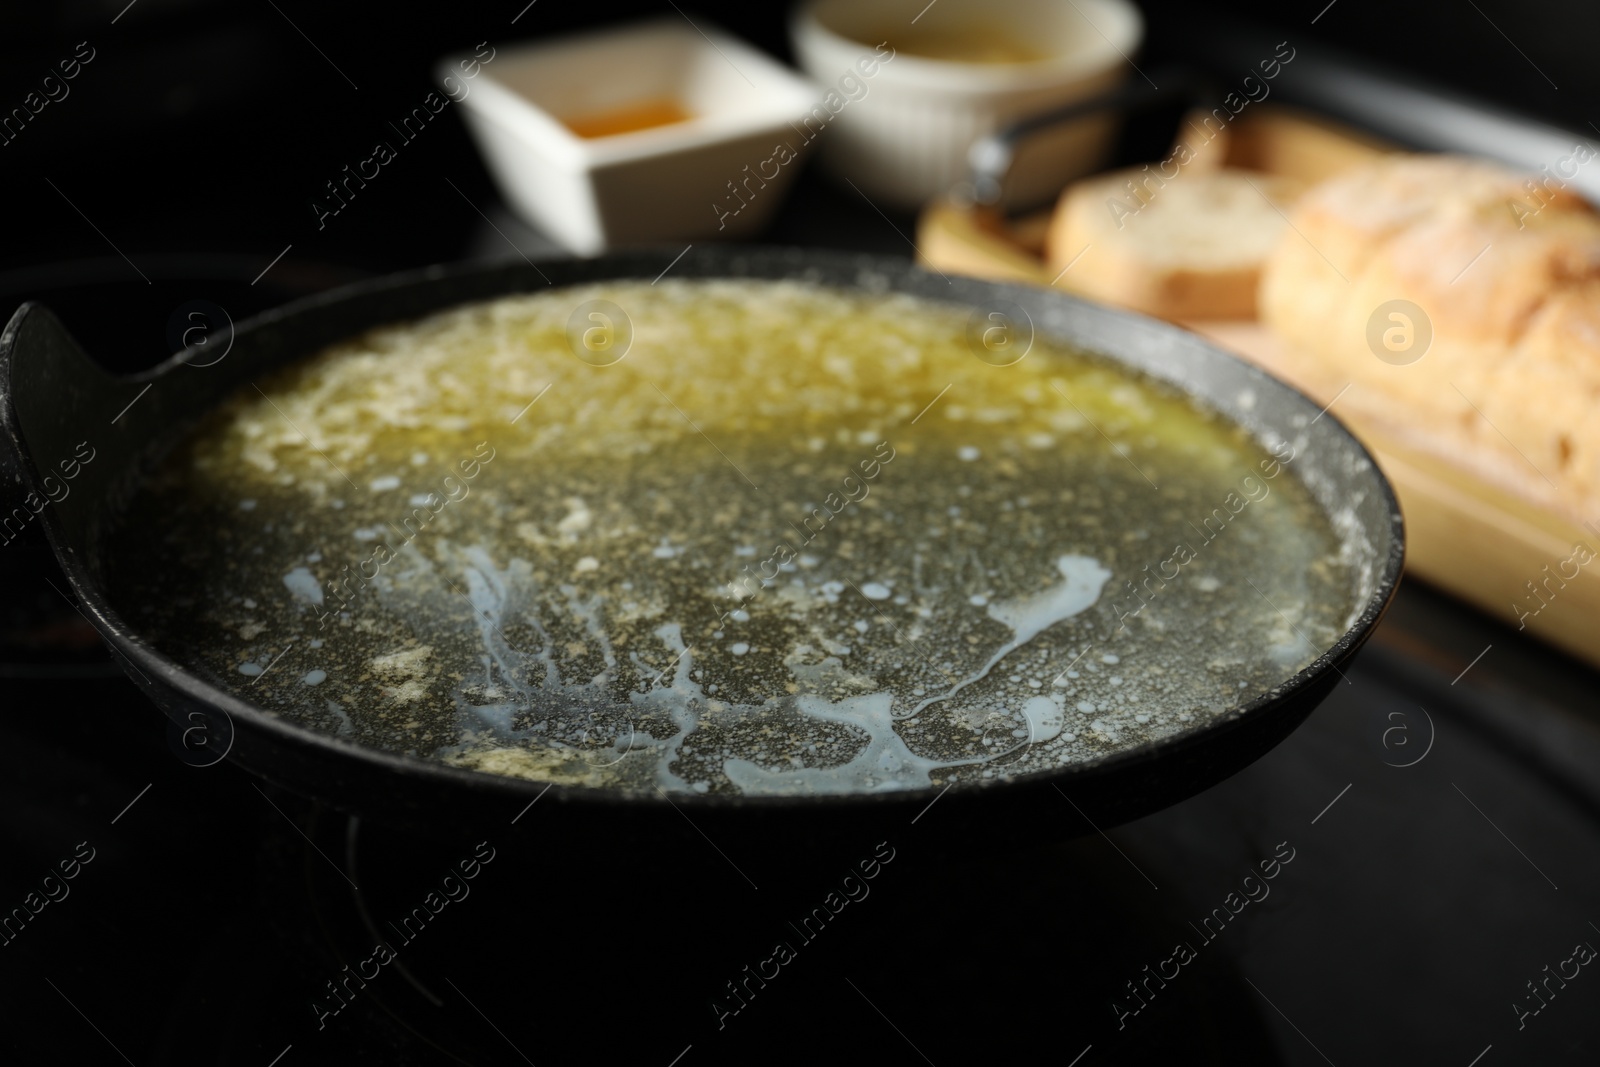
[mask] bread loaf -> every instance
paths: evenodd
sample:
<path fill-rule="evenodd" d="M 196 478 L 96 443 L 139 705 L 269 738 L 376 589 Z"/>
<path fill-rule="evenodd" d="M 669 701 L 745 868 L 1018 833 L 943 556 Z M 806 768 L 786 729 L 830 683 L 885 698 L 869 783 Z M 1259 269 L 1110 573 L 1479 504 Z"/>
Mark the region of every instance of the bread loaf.
<path fill-rule="evenodd" d="M 1289 343 L 1293 359 L 1315 361 L 1334 378 L 1351 383 L 1350 400 L 1411 444 L 1461 461 L 1502 486 L 1582 518 L 1600 504 L 1600 416 L 1590 416 L 1600 402 L 1600 218 L 1582 198 L 1551 180 L 1540 186 L 1498 165 L 1452 157 L 1395 155 L 1364 165 L 1313 188 L 1299 201 L 1262 274 L 1259 301 L 1262 320 Z"/>
<path fill-rule="evenodd" d="M 1286 179 L 1240 171 L 1182 171 L 1167 180 L 1148 167 L 1105 175 L 1073 184 L 1064 194 L 1054 214 L 1047 244 L 1052 273 L 1062 272 L 1056 284 L 1078 294 L 1169 319 L 1254 319 L 1260 267 L 1286 227 L 1284 215 L 1300 186 Z"/>

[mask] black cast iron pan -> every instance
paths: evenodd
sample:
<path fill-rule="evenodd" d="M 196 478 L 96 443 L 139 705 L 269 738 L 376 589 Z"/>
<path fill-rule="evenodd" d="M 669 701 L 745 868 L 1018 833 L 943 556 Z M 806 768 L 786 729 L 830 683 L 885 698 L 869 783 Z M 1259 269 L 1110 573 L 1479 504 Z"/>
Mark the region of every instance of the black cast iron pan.
<path fill-rule="evenodd" d="M 1037 329 L 1173 384 L 1261 437 L 1276 436 L 1296 444 L 1296 472 L 1328 513 L 1344 507 L 1362 544 L 1359 613 L 1337 643 L 1277 691 L 1248 699 L 1235 712 L 1153 744 L 1049 772 L 951 790 L 947 797 L 930 790 L 821 797 L 625 796 L 495 776 L 373 749 L 284 721 L 190 673 L 152 645 L 107 598 L 103 531 L 152 464 L 191 423 L 231 391 L 282 365 L 373 326 L 505 294 L 608 279 L 653 279 L 672 262 L 672 253 L 638 253 L 533 266 L 435 267 L 320 294 L 239 324 L 225 359 L 181 354 L 135 378 L 112 378 L 88 359 L 49 310 L 31 303 L 18 310 L 0 336 L 0 426 L 3 430 L 4 516 L 47 535 L 70 590 L 133 680 L 182 730 L 201 731 L 207 751 L 291 790 L 367 816 L 427 822 L 509 818 L 537 797 L 570 829 L 614 838 L 684 829 L 686 819 L 715 840 L 779 840 L 887 819 L 910 819 L 940 797 L 939 818 L 951 827 L 969 825 L 985 835 L 1068 836 L 1135 818 L 1181 800 L 1240 770 L 1282 740 L 1342 678 L 1341 669 L 1371 633 L 1397 587 L 1403 556 L 1402 521 L 1393 492 L 1362 446 L 1335 419 L 1301 394 L 1180 329 L 1047 290 L 933 275 L 898 261 L 804 250 L 731 247 L 700 247 L 672 268 L 675 276 L 799 279 L 848 288 L 876 286 L 972 308 L 1005 300 L 1023 309 Z M 58 467 L 86 442 L 96 455 L 66 484 Z M 1072 798 L 1082 818 L 1063 806 L 1056 790 Z"/>

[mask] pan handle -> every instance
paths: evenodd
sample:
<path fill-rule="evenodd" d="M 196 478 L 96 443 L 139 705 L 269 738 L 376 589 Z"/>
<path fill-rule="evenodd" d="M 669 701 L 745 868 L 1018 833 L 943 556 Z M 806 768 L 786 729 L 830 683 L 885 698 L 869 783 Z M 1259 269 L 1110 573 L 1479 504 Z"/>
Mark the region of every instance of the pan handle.
<path fill-rule="evenodd" d="M 1176 66 L 1156 70 L 1150 89 L 1144 81 L 1127 81 L 1099 95 L 1021 119 L 974 142 L 968 152 L 970 195 L 975 203 L 991 206 L 999 202 L 1006 177 L 1021 147 L 1033 136 L 1050 129 L 1103 113 L 1134 114 L 1150 109 L 1209 98 L 1215 91 L 1215 82 L 1195 68 Z"/>
<path fill-rule="evenodd" d="M 103 499 L 112 465 L 107 455 L 127 446 L 128 418 L 118 410 L 149 386 L 144 380 L 115 378 L 92 360 L 52 312 L 34 301 L 21 305 L 0 333 L 0 550 L 18 538 L 37 540 L 42 529 L 48 532 L 69 513 L 81 521 L 87 518 L 86 500 Z"/>

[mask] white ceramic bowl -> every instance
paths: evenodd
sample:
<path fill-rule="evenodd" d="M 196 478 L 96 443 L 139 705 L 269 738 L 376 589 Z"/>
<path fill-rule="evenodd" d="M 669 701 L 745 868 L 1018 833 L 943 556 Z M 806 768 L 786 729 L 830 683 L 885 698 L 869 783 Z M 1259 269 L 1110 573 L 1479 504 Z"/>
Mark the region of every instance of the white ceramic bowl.
<path fill-rule="evenodd" d="M 886 40 L 895 53 L 865 85 L 865 92 L 841 107 L 822 143 L 824 164 L 869 196 L 908 209 L 944 193 L 967 174 L 967 152 L 973 142 L 1012 121 L 1095 95 L 1133 74 L 1132 60 L 1143 37 L 1143 17 L 1129 0 L 935 0 L 810 0 L 798 9 L 790 25 L 794 49 L 805 72 L 826 87 L 834 87 L 858 59 Z M 1097 168 L 1105 159 L 1115 127 L 1111 118 L 1096 118 L 1061 127 L 1031 142 L 1018 156 L 1006 185 L 1007 202 L 1035 202 L 1049 197 L 1066 181 Z M 976 62 L 911 54 L 919 36 L 923 45 L 945 45 L 953 55 L 973 47 L 1018 45 L 1039 54 L 1029 62 Z"/>
<path fill-rule="evenodd" d="M 815 100 L 814 87 L 773 60 L 706 23 L 676 17 L 527 45 L 501 47 L 469 83 L 457 68 L 463 57 L 448 57 L 437 66 L 436 81 L 456 94 L 466 123 L 501 193 L 515 212 L 577 254 L 590 255 L 624 244 L 747 236 L 768 219 L 797 171 L 805 143 L 793 128 Z M 582 138 L 562 122 L 663 99 L 676 103 L 693 116 L 683 121 L 601 137 Z"/>

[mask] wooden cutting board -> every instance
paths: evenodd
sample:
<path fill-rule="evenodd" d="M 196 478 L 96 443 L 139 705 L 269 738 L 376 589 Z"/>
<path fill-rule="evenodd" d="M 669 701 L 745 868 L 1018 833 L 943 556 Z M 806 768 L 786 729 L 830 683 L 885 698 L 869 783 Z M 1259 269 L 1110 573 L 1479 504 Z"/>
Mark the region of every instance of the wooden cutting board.
<path fill-rule="evenodd" d="M 1559 571 L 1579 543 L 1600 551 L 1600 531 L 1587 530 L 1562 513 L 1483 479 L 1472 470 L 1396 432 L 1380 398 L 1362 395 L 1360 386 L 1344 386 L 1306 376 L 1301 362 L 1288 359 L 1279 338 L 1256 322 L 1198 322 L 1183 324 L 1297 388 L 1338 415 L 1374 455 L 1398 495 L 1406 521 L 1407 570 L 1485 611 L 1591 662 L 1600 664 L 1600 566 L 1566 566 L 1574 578 L 1563 578 Z M 1526 587 L 1529 581 L 1539 588 L 1537 595 Z"/>
<path fill-rule="evenodd" d="M 1326 404 L 1370 449 L 1395 488 L 1407 523 L 1407 570 L 1498 618 L 1600 666 L 1600 561 L 1579 568 L 1568 562 L 1579 544 L 1600 553 L 1600 524 L 1585 526 L 1545 502 L 1530 499 L 1484 477 L 1441 443 L 1397 426 L 1386 398 L 1362 394 L 1361 388 L 1319 377 L 1309 361 L 1291 359 L 1275 335 L 1257 322 L 1208 321 L 1181 323 L 1292 385 L 1320 404 Z M 1049 286 L 1053 279 L 1039 252 L 1046 214 L 1012 221 L 979 209 L 938 201 L 925 209 L 918 223 L 917 248 L 921 261 L 944 272 Z M 1311 180 L 1383 149 L 1371 140 L 1289 112 L 1263 110 L 1260 121 L 1241 126 L 1228 154 L 1231 162 Z"/>

